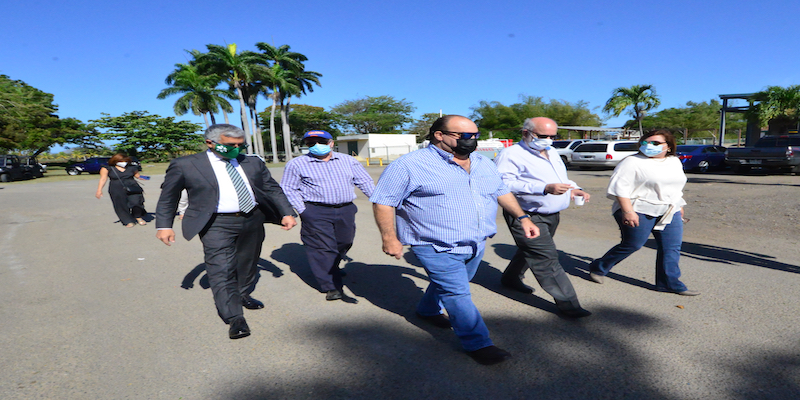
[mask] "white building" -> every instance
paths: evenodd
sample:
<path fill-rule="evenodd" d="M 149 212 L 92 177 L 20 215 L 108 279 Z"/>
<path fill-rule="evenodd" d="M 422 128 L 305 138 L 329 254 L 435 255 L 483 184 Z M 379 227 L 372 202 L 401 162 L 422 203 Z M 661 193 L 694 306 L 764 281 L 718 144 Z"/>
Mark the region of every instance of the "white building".
<path fill-rule="evenodd" d="M 335 140 L 336 151 L 353 156 L 362 161 L 368 158 L 375 159 L 381 159 L 387 162 L 393 160 L 418 148 L 415 135 L 405 134 L 362 134 L 360 135 L 344 135 L 338 136 Z"/>

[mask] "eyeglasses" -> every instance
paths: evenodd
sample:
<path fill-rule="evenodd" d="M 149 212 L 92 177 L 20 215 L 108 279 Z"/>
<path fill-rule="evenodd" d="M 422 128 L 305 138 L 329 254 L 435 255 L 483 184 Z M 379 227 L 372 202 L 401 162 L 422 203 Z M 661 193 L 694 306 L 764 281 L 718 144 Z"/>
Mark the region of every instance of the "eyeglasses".
<path fill-rule="evenodd" d="M 439 131 L 445 134 L 458 136 L 462 139 L 473 139 L 471 138 L 479 139 L 480 136 L 480 132 L 462 132 L 446 131 L 443 130 Z"/>
<path fill-rule="evenodd" d="M 654 146 L 659 146 L 665 144 L 666 144 L 666 142 L 652 141 L 644 141 L 641 143 L 646 144 L 650 144 Z"/>
<path fill-rule="evenodd" d="M 305 140 L 304 138 L 304 143 L 310 147 L 316 144 L 327 144 L 329 141 L 329 139 L 323 138 L 306 138 Z"/>
<path fill-rule="evenodd" d="M 232 146 L 237 148 L 241 147 L 245 145 L 245 143 L 221 143 L 211 140 L 207 140 L 210 142 L 214 144 L 226 146 Z"/>

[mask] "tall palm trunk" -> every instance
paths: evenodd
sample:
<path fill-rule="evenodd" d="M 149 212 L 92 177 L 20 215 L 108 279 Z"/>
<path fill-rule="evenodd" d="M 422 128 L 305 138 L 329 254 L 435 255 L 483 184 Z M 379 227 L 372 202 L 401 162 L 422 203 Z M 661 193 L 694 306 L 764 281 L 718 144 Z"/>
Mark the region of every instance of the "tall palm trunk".
<path fill-rule="evenodd" d="M 240 111 L 242 122 L 243 128 L 245 132 L 245 137 L 250 138 L 251 137 L 250 130 L 249 121 L 246 110 L 247 108 L 241 88 L 240 84 L 237 80 L 234 84 L 238 96 L 240 104 Z M 247 147 L 248 153 L 252 154 L 253 152 L 252 140 L 248 140 Z"/>
<path fill-rule="evenodd" d="M 255 153 L 263 158 L 264 156 L 264 151 L 263 140 L 260 134 L 260 129 L 258 129 L 258 123 L 257 114 L 254 106 L 250 108 L 250 115 L 252 122 L 253 141 L 254 145 Z"/>
<path fill-rule="evenodd" d="M 286 155 L 286 160 L 287 162 L 292 159 L 292 151 L 291 134 L 289 125 L 288 120 L 288 110 L 290 101 L 290 97 L 287 97 L 285 106 L 282 105 L 281 111 L 282 125 L 282 129 L 284 141 L 284 147 Z"/>
<path fill-rule="evenodd" d="M 213 125 L 217 124 L 216 123 L 215 119 L 214 114 L 213 112 L 209 112 L 209 113 L 211 120 L 211 124 Z"/>
<path fill-rule="evenodd" d="M 273 164 L 278 162 L 277 144 L 276 135 L 275 118 L 275 113 L 278 94 L 276 89 L 271 96 L 273 101 L 271 108 L 270 121 L 270 140 L 271 148 L 273 156 L 272 160 Z"/>
<path fill-rule="evenodd" d="M 207 112 L 203 112 L 202 114 L 204 118 L 205 124 L 208 129 L 209 126 L 209 122 L 208 117 L 206 113 Z M 213 114 L 212 117 L 213 119 Z"/>
<path fill-rule="evenodd" d="M 225 110 L 222 110 L 222 112 L 224 116 L 225 124 L 230 124 L 228 114 Z"/>

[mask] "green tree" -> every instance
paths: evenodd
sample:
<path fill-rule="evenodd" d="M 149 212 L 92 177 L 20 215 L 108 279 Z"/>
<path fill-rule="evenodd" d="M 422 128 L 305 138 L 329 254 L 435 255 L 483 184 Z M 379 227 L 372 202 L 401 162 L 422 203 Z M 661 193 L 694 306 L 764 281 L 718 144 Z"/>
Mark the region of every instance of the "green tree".
<path fill-rule="evenodd" d="M 659 111 L 643 118 L 642 125 L 644 129 L 668 129 L 678 136 L 687 139 L 691 137 L 706 137 L 710 135 L 716 137 L 720 123 L 719 119 L 721 106 L 720 102 L 714 98 L 707 102 L 687 102 L 685 107 L 669 108 Z M 741 114 L 728 114 L 726 125 L 728 129 L 742 129 L 746 127 L 747 121 Z"/>
<path fill-rule="evenodd" d="M 220 108 L 225 112 L 232 112 L 233 108 L 226 99 L 238 99 L 231 89 L 224 90 L 216 88 L 222 80 L 218 75 L 202 75 L 195 64 L 175 64 L 176 70 L 165 79 L 165 83 L 173 86 L 163 89 L 156 98 L 163 99 L 174 94 L 184 94 L 174 103 L 174 113 L 180 117 L 190 111 L 194 114 L 203 116 L 207 128 L 209 123 L 207 114 L 210 114 L 211 124 L 216 124 L 214 113 L 218 112 Z"/>
<path fill-rule="evenodd" d="M 206 45 L 208 53 L 198 53 L 197 61 L 199 69 L 206 75 L 217 75 L 223 78 L 236 92 L 239 99 L 241 119 L 251 152 L 253 152 L 253 140 L 250 128 L 250 123 L 247 112 L 247 108 L 243 88 L 250 82 L 254 81 L 254 76 L 260 73 L 267 74 L 262 63 L 262 57 L 257 53 L 250 51 L 237 52 L 237 47 L 235 43 L 224 46 L 210 44 Z"/>
<path fill-rule="evenodd" d="M 202 136 L 197 132 L 202 130 L 202 126 L 188 121 L 174 121 L 174 117 L 163 117 L 143 111 L 135 111 L 114 117 L 102 112 L 103 117 L 95 120 L 90 120 L 90 128 L 104 130 L 99 135 L 100 139 L 117 141 L 116 150 L 124 152 L 130 155 L 138 155 L 143 159 L 162 161 L 168 160 L 181 151 L 200 149 L 203 141 Z"/>
<path fill-rule="evenodd" d="M 496 101 L 489 102 L 481 101 L 478 106 L 473 107 L 471 117 L 482 131 L 491 131 L 494 137 L 501 138 L 517 139 L 524 120 L 533 117 L 545 117 L 553 119 L 560 126 L 600 126 L 603 120 L 588 108 L 588 103 L 581 101 L 575 103 L 559 100 L 544 101 L 542 97 L 520 95 L 520 102 L 508 106 Z"/>
<path fill-rule="evenodd" d="M 48 150 L 55 144 L 76 143 L 85 143 L 96 144 L 97 140 L 93 138 L 93 133 L 81 121 L 71 118 L 60 119 L 57 115 L 58 107 L 53 102 L 54 96 L 33 87 L 20 80 L 13 80 L 5 75 L 0 75 L 0 149 L 7 151 L 14 151 L 30 155 L 38 155 Z"/>
<path fill-rule="evenodd" d="M 363 134 L 374 133 L 401 133 L 405 124 L 414 121 L 410 114 L 417 108 L 404 99 L 398 100 L 391 96 L 384 95 L 375 97 L 368 96 L 363 98 L 345 101 L 333 107 L 331 111 L 340 117 L 340 124 L 344 131 L 351 133 Z"/>
<path fill-rule="evenodd" d="M 762 127 L 767 126 L 770 132 L 782 134 L 787 133 L 790 128 L 795 129 L 800 128 L 800 85 L 795 85 L 784 88 L 779 86 L 770 86 L 754 95 L 752 100 L 759 102 L 752 107 L 748 115 L 757 119 Z"/>
<path fill-rule="evenodd" d="M 427 113 L 423 114 L 419 119 L 415 119 L 412 123 L 409 129 L 408 134 L 412 134 L 416 136 L 416 141 L 421 142 L 427 139 L 429 132 L 430 127 L 433 125 L 434 121 L 440 117 L 440 113 Z"/>
<path fill-rule="evenodd" d="M 324 108 L 320 107 L 302 104 L 297 104 L 292 106 L 288 114 L 289 119 L 290 131 L 297 133 L 292 139 L 292 143 L 296 145 L 301 145 L 302 141 L 300 135 L 311 130 L 322 130 L 330 132 L 335 138 L 342 133 L 336 128 L 337 120 L 336 115 L 324 110 Z M 260 114 L 262 123 L 265 124 L 269 117 L 269 112 L 266 110 Z M 275 118 L 276 122 L 283 123 L 279 114 Z M 264 131 L 269 131 L 270 127 L 264 126 Z M 282 141 L 282 135 L 277 135 Z"/>
<path fill-rule="evenodd" d="M 619 87 L 612 92 L 612 96 L 607 102 L 603 109 L 603 111 L 617 117 L 623 113 L 626 109 L 630 109 L 629 113 L 638 123 L 640 135 L 643 131 L 642 122 L 648 111 L 658 107 L 660 104 L 660 100 L 655 91 L 653 85 L 634 85 L 629 88 L 623 87 Z"/>

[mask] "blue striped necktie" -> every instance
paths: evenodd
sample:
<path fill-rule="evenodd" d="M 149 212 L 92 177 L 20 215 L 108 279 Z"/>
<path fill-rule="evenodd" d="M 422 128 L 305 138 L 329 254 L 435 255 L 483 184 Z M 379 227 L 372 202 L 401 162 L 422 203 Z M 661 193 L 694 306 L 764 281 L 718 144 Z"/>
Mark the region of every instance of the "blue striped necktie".
<path fill-rule="evenodd" d="M 255 208 L 254 202 L 249 193 L 241 175 L 233 166 L 230 161 L 226 161 L 225 163 L 227 171 L 230 177 L 237 194 L 239 206 L 241 212 L 248 213 Z"/>

